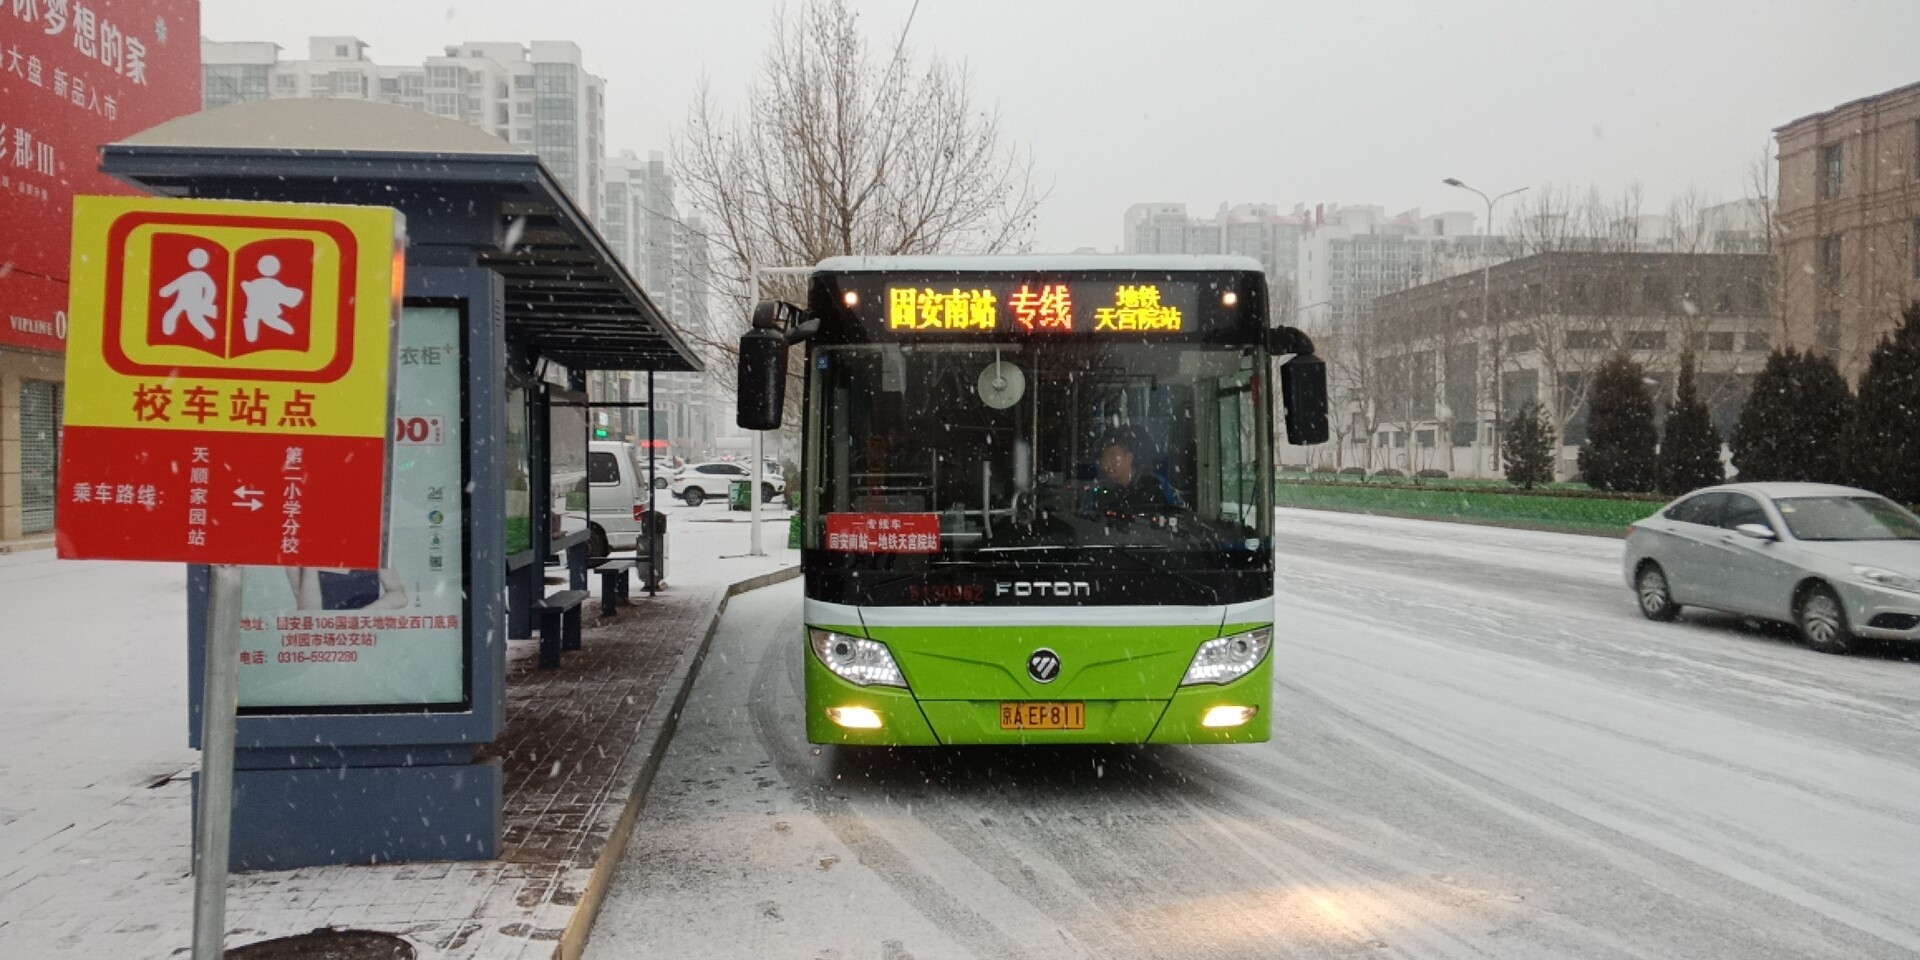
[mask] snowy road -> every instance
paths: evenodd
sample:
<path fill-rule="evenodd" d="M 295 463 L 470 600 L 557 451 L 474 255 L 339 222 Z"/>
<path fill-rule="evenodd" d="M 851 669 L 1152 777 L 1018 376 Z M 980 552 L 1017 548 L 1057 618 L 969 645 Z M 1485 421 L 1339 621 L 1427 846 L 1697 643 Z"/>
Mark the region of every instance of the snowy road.
<path fill-rule="evenodd" d="M 592 937 L 588 958 L 1253 957 L 1859 958 L 1920 956 L 1920 665 L 1886 658 L 1830 658 L 1721 618 L 1657 626 L 1639 619 L 1619 578 L 1617 541 L 1305 512 L 1282 512 L 1274 742 L 1226 748 L 929 751 L 852 757 L 808 747 L 801 727 L 798 584 L 741 596 L 726 617 Z"/>

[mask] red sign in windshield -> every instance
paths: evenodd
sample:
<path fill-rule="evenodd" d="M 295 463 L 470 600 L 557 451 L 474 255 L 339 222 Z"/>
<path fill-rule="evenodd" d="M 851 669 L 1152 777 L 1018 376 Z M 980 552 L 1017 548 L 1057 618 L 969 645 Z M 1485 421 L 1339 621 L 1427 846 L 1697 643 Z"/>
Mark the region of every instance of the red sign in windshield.
<path fill-rule="evenodd" d="M 940 523 L 938 513 L 828 513 L 827 518 L 827 549 L 855 553 L 936 553 L 940 548 Z"/>

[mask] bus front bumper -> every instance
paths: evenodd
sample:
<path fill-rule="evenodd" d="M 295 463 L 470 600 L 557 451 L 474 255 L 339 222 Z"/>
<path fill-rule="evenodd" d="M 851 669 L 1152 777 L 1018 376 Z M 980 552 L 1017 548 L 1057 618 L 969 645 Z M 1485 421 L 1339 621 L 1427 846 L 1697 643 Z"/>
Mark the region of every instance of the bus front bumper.
<path fill-rule="evenodd" d="M 1221 744 L 1266 742 L 1271 735 L 1271 655 L 1244 678 L 1228 683 L 1179 687 L 1170 700 L 1085 700 L 1084 728 L 1069 730 L 1010 730 L 1001 728 L 1002 700 L 919 700 L 903 688 L 854 685 L 836 676 L 810 654 L 806 658 L 807 734 L 811 743 L 883 746 L 925 746 L 975 744 Z M 1209 725 L 1210 715 L 1215 723 L 1245 718 L 1234 725 Z"/>

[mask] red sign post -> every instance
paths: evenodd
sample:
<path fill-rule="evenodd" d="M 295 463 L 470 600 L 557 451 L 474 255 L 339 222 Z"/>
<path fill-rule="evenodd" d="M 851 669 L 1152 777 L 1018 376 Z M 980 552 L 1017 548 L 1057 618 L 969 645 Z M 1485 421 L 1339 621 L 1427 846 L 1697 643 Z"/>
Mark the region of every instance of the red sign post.
<path fill-rule="evenodd" d="M 84 196 L 75 199 L 64 420 L 55 543 L 62 558 L 172 561 L 210 565 L 202 697 L 202 780 L 196 814 L 194 960 L 223 956 L 225 883 L 230 840 L 243 579 L 239 565 L 375 569 L 384 565 L 395 321 L 402 284 L 403 219 L 389 208 Z"/>

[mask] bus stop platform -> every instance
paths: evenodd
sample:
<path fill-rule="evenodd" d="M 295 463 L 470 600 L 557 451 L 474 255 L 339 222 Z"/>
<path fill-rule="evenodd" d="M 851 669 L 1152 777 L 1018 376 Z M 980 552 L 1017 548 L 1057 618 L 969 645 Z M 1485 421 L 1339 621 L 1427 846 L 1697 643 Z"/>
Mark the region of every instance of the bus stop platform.
<path fill-rule="evenodd" d="M 674 559 L 667 588 L 650 600 L 636 582 L 631 602 L 606 619 L 590 604 L 582 649 L 568 653 L 560 669 L 537 670 L 537 640 L 513 641 L 509 653 L 506 730 L 489 752 L 503 761 L 506 785 L 502 855 L 490 861 L 316 867 L 236 874 L 229 884 L 228 947 L 325 928 L 374 930 L 403 936 L 426 958 L 577 957 L 604 882 L 622 850 L 637 807 L 726 602 L 743 591 L 798 576 L 798 554 L 768 525 L 765 557 L 746 557 L 746 529 L 697 519 L 726 509 L 717 503 L 673 512 Z M 70 716 L 80 705 L 54 699 L 0 705 L 0 735 L 28 748 L 0 761 L 9 796 L 0 806 L 0 859 L 9 864 L 0 892 L 0 955 L 44 958 L 92 956 L 183 957 L 192 935 L 188 777 L 196 756 L 178 743 L 181 692 L 133 689 L 154 676 L 185 681 L 178 636 L 139 635 L 137 624 L 180 624 L 182 617 L 154 616 L 155 607 L 186 602 L 178 568 L 154 565 L 61 563 L 47 553 L 16 553 L 0 561 L 0 594 L 41 596 L 24 615 L 28 623 L 83 615 L 79 602 L 103 572 L 140 578 L 126 630 L 87 630 L 88 658 L 12 649 L 39 632 L 10 630 L 0 652 L 32 673 L 78 672 L 88 662 L 107 664 L 130 688 L 92 721 L 96 734 L 75 730 Z M 110 745 L 131 724 L 165 731 L 165 752 L 99 754 L 72 747 L 71 737 Z M 53 690 L 76 689 L 79 678 L 48 678 Z M 564 573 L 550 569 L 549 590 L 564 589 Z M 45 721 L 54 710 L 70 717 L 62 727 Z"/>

